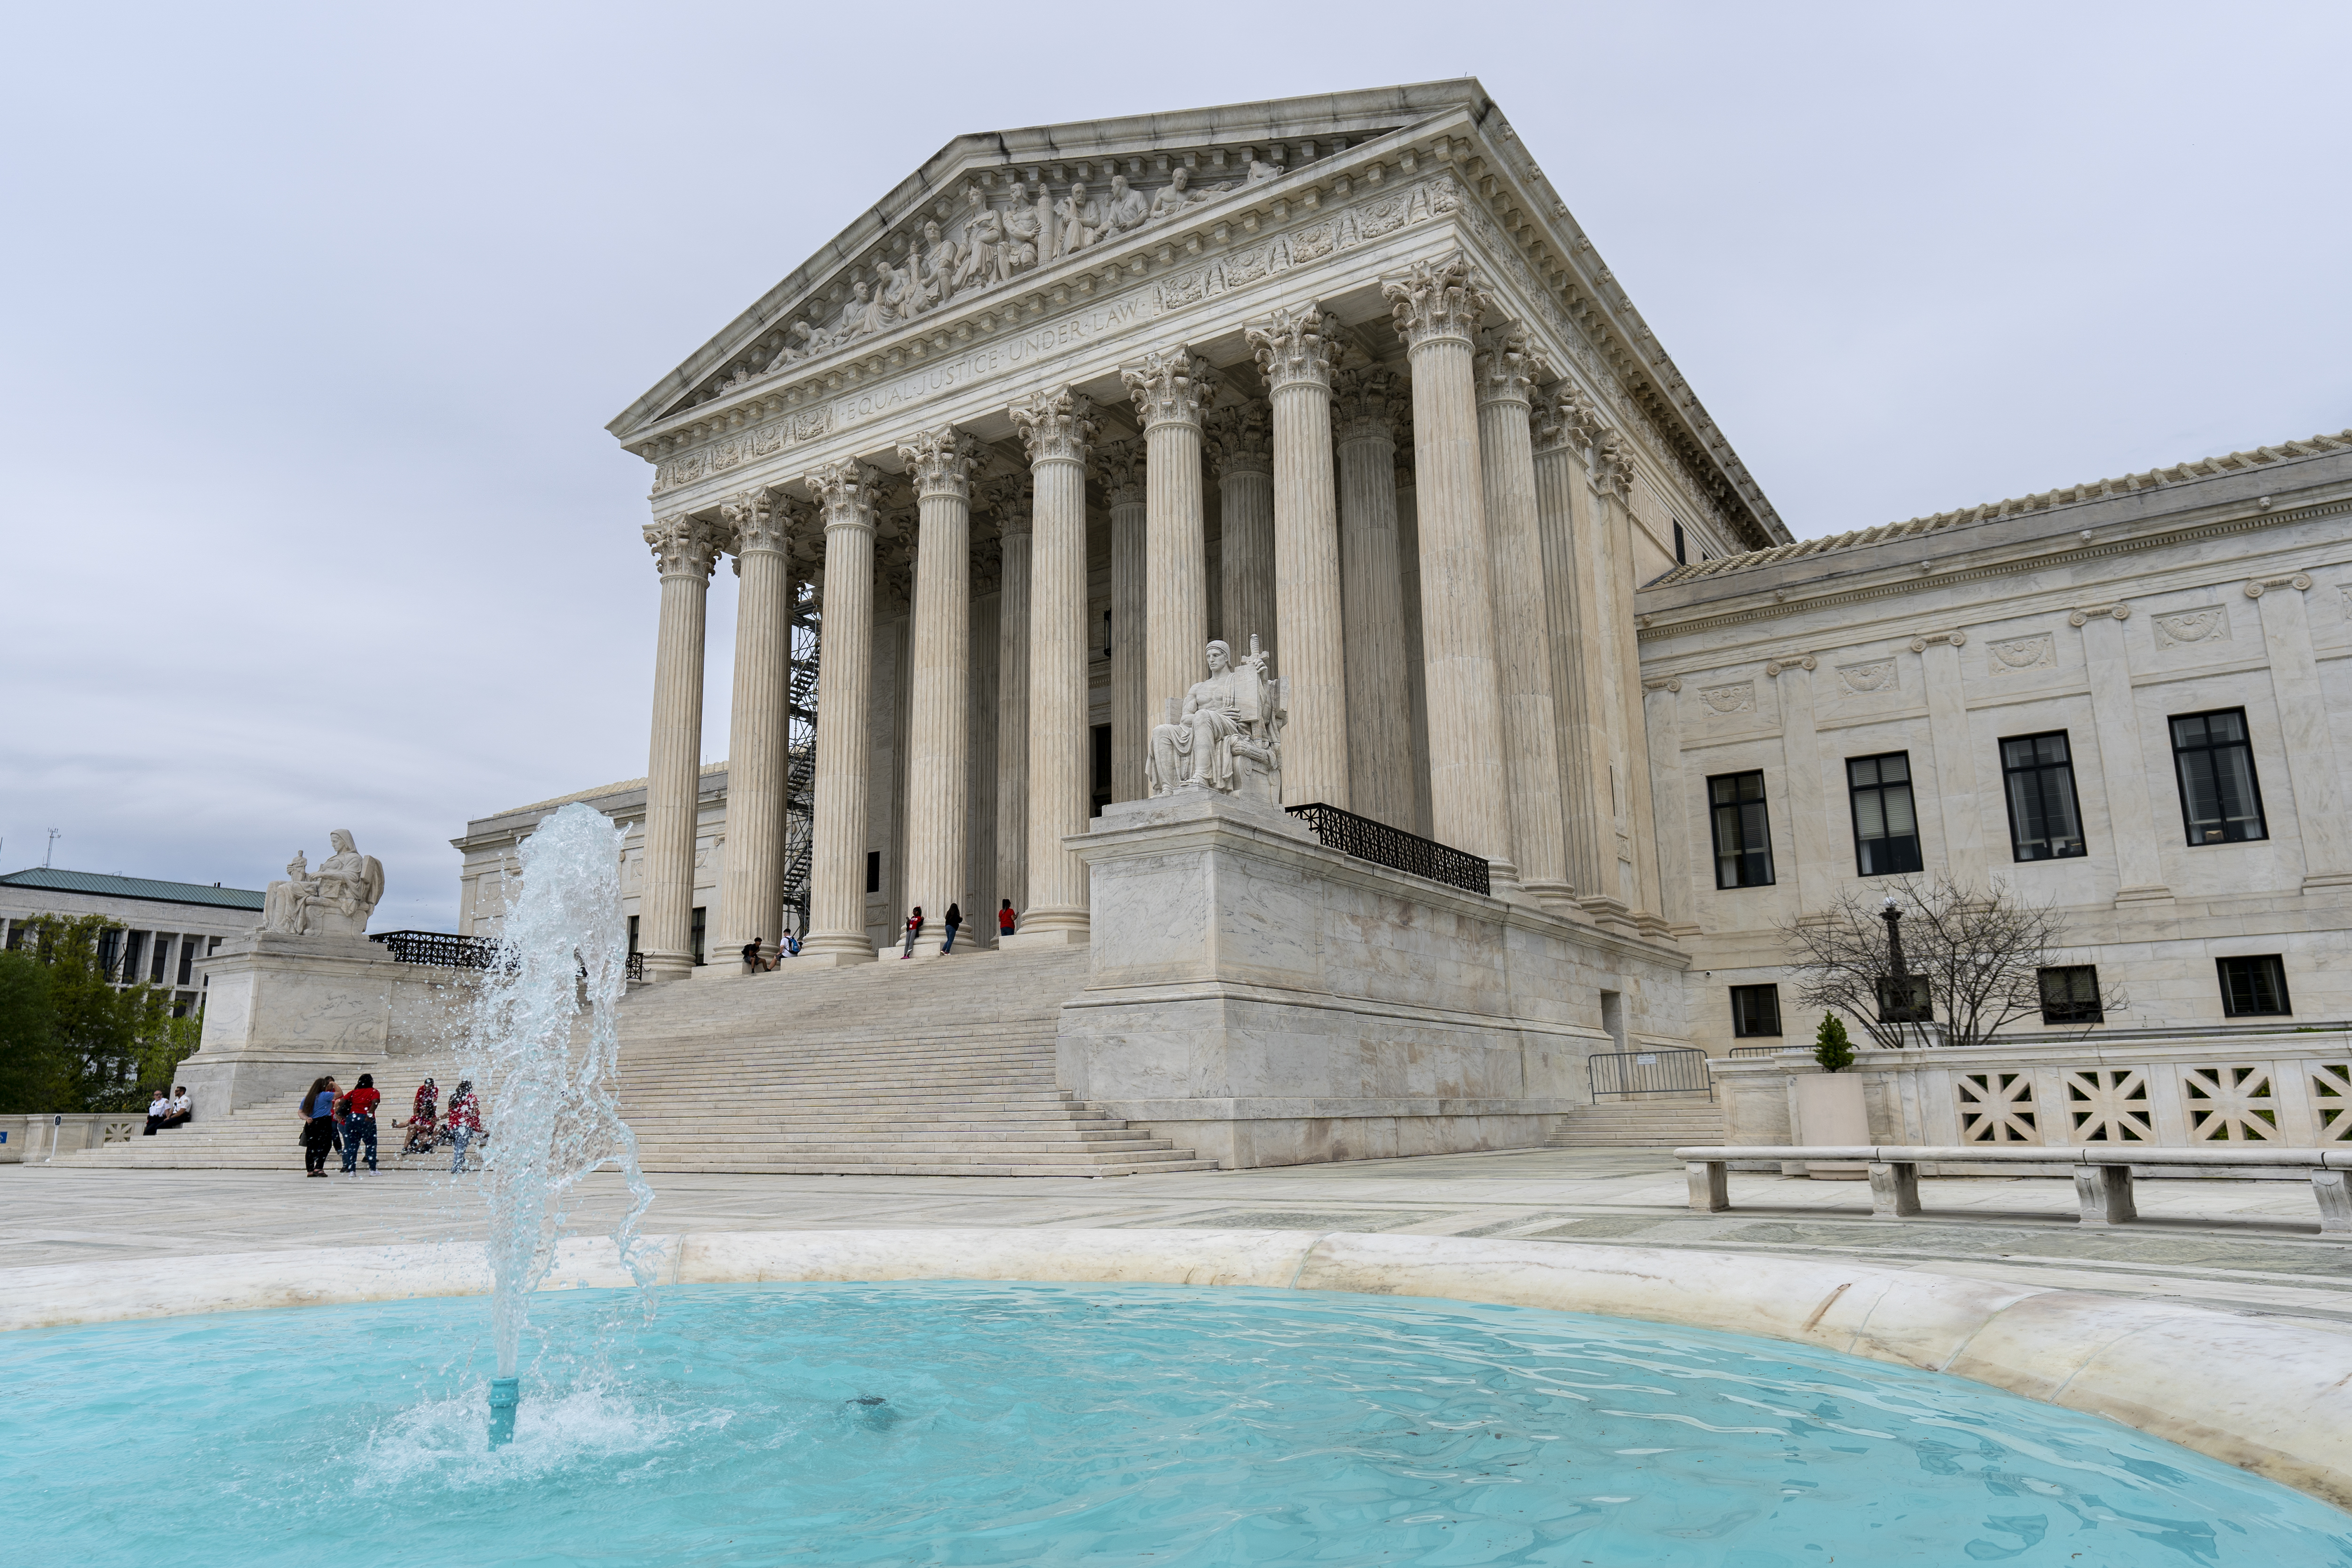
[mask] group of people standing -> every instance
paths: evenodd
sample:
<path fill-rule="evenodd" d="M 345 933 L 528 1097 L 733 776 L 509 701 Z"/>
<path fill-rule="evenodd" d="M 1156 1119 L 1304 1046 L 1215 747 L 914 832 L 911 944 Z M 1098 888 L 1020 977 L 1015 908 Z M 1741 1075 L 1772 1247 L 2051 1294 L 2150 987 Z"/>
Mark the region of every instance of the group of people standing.
<path fill-rule="evenodd" d="M 372 1074 L 362 1073 L 351 1091 L 343 1091 L 331 1074 L 315 1079 L 300 1104 L 301 1129 L 298 1141 L 304 1151 L 306 1176 L 324 1179 L 328 1154 L 341 1149 L 342 1174 L 355 1176 L 362 1147 L 369 1173 L 378 1172 L 377 1110 L 383 1100 Z M 454 1146 L 453 1174 L 463 1171 L 469 1144 L 483 1131 L 478 1104 L 470 1080 L 460 1080 L 445 1115 L 439 1110 L 439 1089 L 428 1076 L 416 1091 L 402 1154 L 428 1152 L 444 1141 Z"/>
<path fill-rule="evenodd" d="M 917 942 L 922 935 L 926 921 L 922 906 L 914 906 L 905 924 L 905 937 L 901 959 L 911 959 Z M 941 955 L 951 954 L 956 938 L 964 921 L 959 904 L 950 902 L 943 921 L 945 937 L 940 949 Z M 1009 899 L 1001 901 L 998 921 L 1000 938 L 1013 934 L 1017 927 L 1017 915 Z"/>

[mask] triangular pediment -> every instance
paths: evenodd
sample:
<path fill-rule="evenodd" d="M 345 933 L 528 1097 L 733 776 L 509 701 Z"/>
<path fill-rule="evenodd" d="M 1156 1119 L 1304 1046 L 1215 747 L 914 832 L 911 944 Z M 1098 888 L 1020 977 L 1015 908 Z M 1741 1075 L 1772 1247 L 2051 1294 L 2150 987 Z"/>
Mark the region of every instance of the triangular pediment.
<path fill-rule="evenodd" d="M 607 426 L 624 441 L 646 426 L 789 366 L 850 350 L 859 341 L 979 292 L 1009 289 L 1094 245 L 1107 244 L 1402 128 L 1487 102 L 1475 80 L 1460 80 L 966 135 L 954 140 Z"/>

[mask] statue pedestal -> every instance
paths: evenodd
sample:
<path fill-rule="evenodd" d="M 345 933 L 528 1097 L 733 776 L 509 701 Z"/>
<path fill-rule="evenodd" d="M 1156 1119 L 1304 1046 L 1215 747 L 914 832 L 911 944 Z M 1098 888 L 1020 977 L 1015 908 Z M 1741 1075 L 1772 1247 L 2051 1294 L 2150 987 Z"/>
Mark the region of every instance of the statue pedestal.
<path fill-rule="evenodd" d="M 479 979 L 477 972 L 400 963 L 383 946 L 358 935 L 295 935 L 259 931 L 225 945 L 204 963 L 209 977 L 200 1047 L 178 1069 L 177 1079 L 190 1089 L 197 1118 L 216 1117 L 299 1091 L 321 1073 L 345 1079 L 386 1057 L 454 1047 L 457 1022 Z"/>
<path fill-rule="evenodd" d="M 1682 955 L 1675 949 L 1390 869 L 1321 847 L 1304 824 L 1274 807 L 1205 791 L 1115 805 L 1087 833 L 1064 841 L 1090 866 L 1092 939 L 1087 988 L 1063 1008 L 1056 1046 L 1060 1086 L 1230 1168 L 1541 1145 L 1559 1114 L 1589 1100 L 1587 1058 L 1623 1048 L 1601 1026 L 1601 993 L 1622 996 L 1627 1027 L 1648 1044 L 1682 1044 Z"/>

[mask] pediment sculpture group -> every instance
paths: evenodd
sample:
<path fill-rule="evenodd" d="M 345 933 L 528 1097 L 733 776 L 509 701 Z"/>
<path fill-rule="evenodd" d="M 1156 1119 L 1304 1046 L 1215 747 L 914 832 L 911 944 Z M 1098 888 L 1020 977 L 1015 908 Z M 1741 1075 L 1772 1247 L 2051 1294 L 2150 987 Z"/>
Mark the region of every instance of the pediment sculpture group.
<path fill-rule="evenodd" d="M 314 872 L 308 867 L 306 852 L 298 852 L 287 868 L 287 879 L 271 882 L 266 890 L 261 930 L 292 935 L 332 934 L 356 936 L 364 934 L 368 919 L 383 893 L 384 879 L 379 859 L 357 852 L 352 833 L 339 828 L 330 835 L 333 852 Z"/>
<path fill-rule="evenodd" d="M 1169 699 L 1169 721 L 1151 729 L 1146 774 L 1150 795 L 1166 797 L 1185 790 L 1213 791 L 1279 807 L 1281 804 L 1281 736 L 1287 719 L 1285 682 L 1267 676 L 1269 658 L 1253 635 L 1249 654 L 1236 665 L 1226 642 L 1213 640 L 1206 646 L 1207 678 L 1192 685 L 1181 700 Z"/>
<path fill-rule="evenodd" d="M 1091 188 L 1076 181 L 1058 200 L 1041 180 L 1013 187 L 1009 204 L 999 207 L 975 185 L 966 186 L 967 209 L 960 220 L 924 222 L 917 242 L 898 262 L 877 259 L 877 279 L 855 281 L 850 297 L 832 321 L 820 327 L 799 320 L 787 328 L 785 344 L 761 371 L 739 371 L 740 381 L 842 346 L 944 305 L 959 294 L 991 288 L 1053 261 L 1180 215 L 1219 194 L 1280 176 L 1281 165 L 1252 161 L 1244 180 L 1196 188 L 1189 168 L 1178 165 L 1167 184 L 1148 200 L 1123 174 L 1112 174 L 1107 186 Z"/>

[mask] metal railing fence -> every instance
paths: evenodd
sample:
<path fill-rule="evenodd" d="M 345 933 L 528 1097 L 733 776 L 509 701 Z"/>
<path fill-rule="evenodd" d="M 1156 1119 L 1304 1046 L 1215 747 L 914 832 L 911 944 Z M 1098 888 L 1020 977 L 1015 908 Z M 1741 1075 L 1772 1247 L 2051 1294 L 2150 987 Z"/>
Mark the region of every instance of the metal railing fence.
<path fill-rule="evenodd" d="M 1491 895 L 1490 869 L 1486 859 L 1329 805 L 1317 803 L 1287 806 L 1286 811 L 1307 823 L 1323 845 L 1359 858 L 1484 895 Z"/>
<path fill-rule="evenodd" d="M 1714 1098 L 1713 1079 L 1706 1067 L 1706 1052 L 1698 1048 L 1667 1047 L 1652 1050 L 1601 1054 L 1589 1058 L 1590 1087 L 1596 1104 L 1602 1098 L 1702 1091 Z"/>

